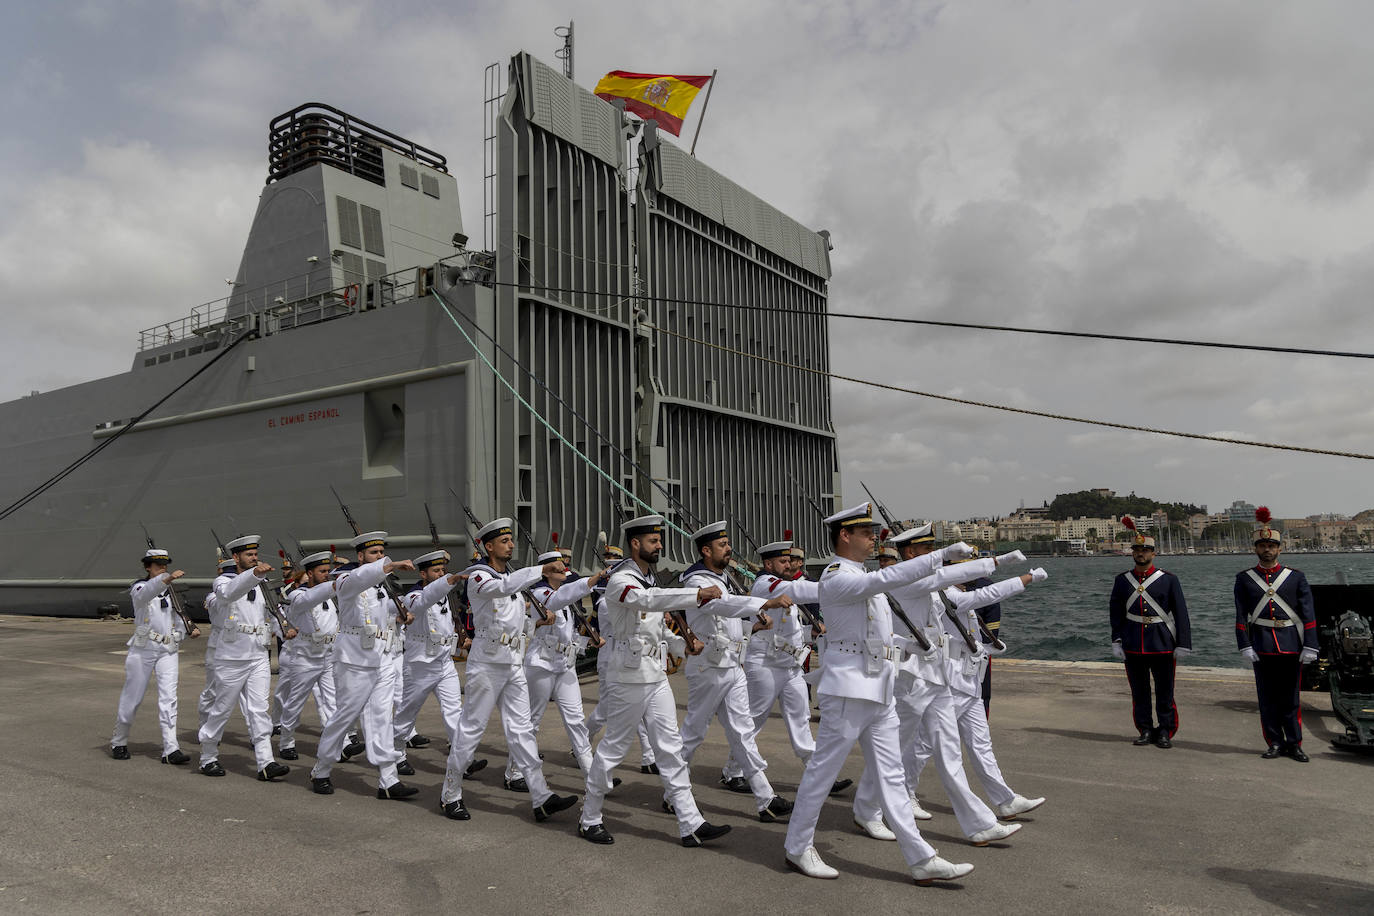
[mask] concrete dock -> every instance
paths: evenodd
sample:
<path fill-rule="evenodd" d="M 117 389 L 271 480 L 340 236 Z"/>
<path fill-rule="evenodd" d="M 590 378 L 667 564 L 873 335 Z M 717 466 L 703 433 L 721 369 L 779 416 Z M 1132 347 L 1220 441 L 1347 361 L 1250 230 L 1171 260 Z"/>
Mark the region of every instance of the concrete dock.
<path fill-rule="evenodd" d="M 0 824 L 0 913 L 418 913 L 479 909 L 486 913 L 906 912 L 935 906 L 963 913 L 1189 913 L 1374 912 L 1374 759 L 1331 750 L 1327 740 L 1339 731 L 1325 694 L 1303 694 L 1308 764 L 1264 759 L 1252 679 L 1235 671 L 1182 667 L 1177 688 L 1182 726 L 1172 750 L 1133 747 L 1126 677 L 1113 665 L 996 660 L 991 724 L 999 763 L 1017 792 L 1049 797 L 1009 842 L 975 849 L 961 836 L 933 769 L 923 779 L 923 800 L 936 817 L 919 826 L 944 857 L 977 865 L 964 881 L 921 889 L 910 882 L 895 844 L 866 839 L 851 826 L 852 790 L 827 804 L 816 836 L 819 853 L 843 874 L 835 882 L 807 879 L 783 867 L 783 825 L 758 823 L 750 797 L 724 792 L 716 782 L 728 749 L 717 724 L 693 761 L 695 795 L 708 821 L 733 824 L 733 832 L 707 849 L 682 849 L 672 817 L 661 812 L 659 780 L 639 774 L 633 745 L 621 787 L 607 799 L 606 822 L 616 845 L 596 848 L 575 836 L 577 808 L 536 825 L 527 798 L 500 788 L 506 749 L 496 717 L 480 750 L 492 766 L 464 788 L 471 822 L 448 821 L 437 808 L 446 745 L 434 703 L 427 704 L 418 725 L 435 743 L 410 754 L 420 795 L 408 803 L 375 799 L 375 770 L 357 761 L 336 767 L 334 796 L 316 796 L 307 788 L 318 723 L 311 703 L 291 773 L 281 783 L 258 783 L 242 720 L 232 717 L 220 755 L 229 776 L 207 779 L 194 768 L 161 765 L 154 687 L 136 716 L 128 761 L 113 761 L 108 751 L 130 622 L 0 616 L 0 761 L 5 775 Z M 548 712 L 539 736 L 553 791 L 583 793 L 557 711 Z M 195 759 L 195 702 L 204 682 L 203 639 L 182 653 L 179 726 L 183 749 Z M 774 787 L 791 799 L 802 770 L 776 717 L 759 736 Z M 845 775 L 858 779 L 863 760 L 856 749 Z M 670 680 L 683 707 L 687 683 L 677 675 Z M 596 699 L 597 683 L 583 683 L 588 709 Z"/>

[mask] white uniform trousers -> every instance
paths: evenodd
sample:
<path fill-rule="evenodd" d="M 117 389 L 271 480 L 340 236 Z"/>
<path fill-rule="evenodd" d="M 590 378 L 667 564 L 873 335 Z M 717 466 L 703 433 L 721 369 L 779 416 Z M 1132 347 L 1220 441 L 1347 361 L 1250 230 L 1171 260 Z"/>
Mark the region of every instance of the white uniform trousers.
<path fill-rule="evenodd" d="M 952 696 L 950 717 L 957 723 L 957 739 L 946 724 L 943 728 L 945 734 L 941 736 L 947 745 L 959 739 L 968 751 L 969 764 L 978 777 L 990 801 L 995 805 L 1010 804 L 1016 793 L 1007 785 L 993 752 L 990 731 L 981 697 L 954 692 Z M 915 755 L 913 771 L 917 780 L 925 764 L 935 752 L 936 739 L 933 733 L 924 733 Z M 957 760 L 960 753 L 956 750 L 954 754 Z"/>
<path fill-rule="evenodd" d="M 758 735 L 767 722 L 774 704 L 779 703 L 784 724 L 795 755 L 805 764 L 815 750 L 815 741 L 810 728 L 810 700 L 800 668 L 745 664 L 744 668 L 750 703 L 750 715 L 753 719 L 755 744 Z M 743 777 L 743 770 L 732 754 L 722 769 L 722 775 L 726 778 Z"/>
<path fill-rule="evenodd" d="M 675 699 L 666 679 L 650 683 L 603 683 L 599 706 L 605 708 L 606 733 L 598 744 L 591 766 L 586 775 L 586 797 L 579 823 L 585 828 L 603 822 L 602 808 L 611 772 L 622 762 L 637 725 L 647 731 L 647 745 L 654 748 L 666 797 L 673 807 L 681 836 L 688 836 L 705 822 L 699 811 L 692 793 L 688 768 L 682 753 L 682 741 L 677 724 Z"/>
<path fill-rule="evenodd" d="M 404 681 L 401 701 L 398 706 L 393 726 L 393 744 L 403 755 L 406 742 L 415 732 L 415 723 L 422 706 L 432 693 L 438 700 L 446 737 L 451 745 L 457 742 L 458 726 L 462 709 L 462 687 L 451 656 L 445 651 L 438 658 L 410 662 Z"/>
<path fill-rule="evenodd" d="M 819 698 L 821 711 L 816 750 L 805 768 L 785 837 L 785 851 L 797 856 L 812 846 L 821 809 L 855 742 L 860 744 L 867 765 L 875 770 L 882 810 L 908 865 L 915 865 L 937 854 L 917 829 L 904 783 L 899 742 L 899 722 L 894 704 L 822 694 Z"/>
<path fill-rule="evenodd" d="M 590 742 L 599 731 L 604 727 L 606 719 L 605 714 L 604 693 L 591 713 L 587 716 L 586 723 Z M 657 761 L 643 721 L 637 724 L 636 730 L 641 750 L 641 766 L 651 766 Z M 606 682 L 603 672 L 599 682 L 599 687 L 603 687 Z"/>
<path fill-rule="evenodd" d="M 766 808 L 775 794 L 764 772 L 767 764 L 760 755 L 753 736 L 756 731 L 753 719 L 750 715 L 749 696 L 742 667 L 736 665 L 728 668 L 709 667 L 687 675 L 689 697 L 686 715 L 681 729 L 684 759 L 689 765 L 695 752 L 704 740 L 712 717 L 718 717 L 727 737 L 731 757 L 740 763 L 744 777 L 748 782 L 759 810 Z"/>
<path fill-rule="evenodd" d="M 257 770 L 261 770 L 273 761 L 271 742 L 271 726 L 268 710 L 271 675 L 267 654 L 263 653 L 260 657 L 250 660 L 216 661 L 215 668 L 214 700 L 199 733 L 201 748 L 200 763 L 202 767 L 218 759 L 218 747 L 234 705 L 240 705 L 255 752 Z"/>
<path fill-rule="evenodd" d="M 910 795 L 915 795 L 919 766 L 916 761 L 919 750 L 928 741 L 934 751 L 937 770 L 962 831 L 967 837 L 996 825 L 996 815 L 970 788 L 965 774 L 951 696 L 947 686 L 924 681 L 903 672 L 898 677 L 895 702 L 898 718 L 906 786 Z M 876 775 L 866 766 L 856 790 L 853 808 L 857 820 L 867 821 L 878 818 L 881 811 Z"/>
<path fill-rule="evenodd" d="M 509 755 L 528 785 L 532 806 L 539 807 L 552 795 L 544 776 L 530 716 L 529 694 L 523 664 L 484 663 L 470 659 L 467 664 L 466 696 L 457 728 L 457 736 L 450 749 L 441 798 L 441 805 L 462 799 L 462 775 L 473 759 L 478 745 L 486 730 L 491 713 L 499 705 Z"/>
<path fill-rule="evenodd" d="M 307 697 L 313 694 L 322 729 L 332 717 L 335 704 L 335 694 L 332 653 L 317 658 L 302 654 L 284 653 L 279 662 L 278 681 L 275 695 L 281 711 L 280 720 L 281 731 L 278 744 L 281 749 L 295 748 L 295 731 L 299 726 Z"/>
<path fill-rule="evenodd" d="M 111 747 L 127 746 L 133 719 L 144 698 L 150 680 L 156 677 L 158 702 L 158 716 L 164 756 L 180 749 L 176 733 L 179 656 L 161 651 L 146 652 L 131 646 L 127 654 L 125 668 L 125 681 L 118 701 L 116 723 L 111 741 Z"/>
<path fill-rule="evenodd" d="M 207 718 L 215 696 L 215 648 L 207 647 L 205 651 L 205 659 L 206 677 L 205 686 L 198 699 L 198 721 L 197 730 L 203 727 Z M 247 721 L 247 708 L 242 696 L 239 698 L 239 708 L 243 718 Z"/>
<path fill-rule="evenodd" d="M 358 666 L 339 661 L 336 656 L 334 663 L 335 710 L 332 717 L 322 730 L 316 755 L 317 760 L 311 771 L 311 778 L 327 778 L 341 755 L 350 727 L 361 718 L 368 760 L 379 769 L 379 787 L 386 788 L 400 781 L 395 768 L 402 756 L 392 746 L 392 716 L 394 685 L 394 669 L 384 661 L 379 667 Z"/>

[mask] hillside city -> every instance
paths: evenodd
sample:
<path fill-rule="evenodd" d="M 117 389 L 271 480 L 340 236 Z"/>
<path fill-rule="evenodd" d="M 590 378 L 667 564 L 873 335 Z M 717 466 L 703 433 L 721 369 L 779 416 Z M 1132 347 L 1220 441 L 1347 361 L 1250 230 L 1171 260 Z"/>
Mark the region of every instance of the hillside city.
<path fill-rule="evenodd" d="M 912 519 L 902 522 L 903 526 L 932 524 L 938 541 L 962 540 L 987 549 L 1017 548 L 1038 554 L 1081 555 L 1127 552 L 1131 533 L 1122 522 L 1122 515 L 1130 515 L 1138 528 L 1156 538 L 1159 554 L 1249 552 L 1251 535 L 1256 525 L 1256 505 L 1239 499 L 1222 511 L 1209 513 L 1206 506 L 1158 502 L 1134 495 L 1120 496 L 1110 489 L 1100 488 L 1061 495 L 1039 507 L 1020 506 L 1004 517 L 951 520 Z M 1299 518 L 1273 518 L 1271 524 L 1283 532 L 1285 550 L 1374 550 L 1374 508 L 1349 516 L 1332 512 Z"/>

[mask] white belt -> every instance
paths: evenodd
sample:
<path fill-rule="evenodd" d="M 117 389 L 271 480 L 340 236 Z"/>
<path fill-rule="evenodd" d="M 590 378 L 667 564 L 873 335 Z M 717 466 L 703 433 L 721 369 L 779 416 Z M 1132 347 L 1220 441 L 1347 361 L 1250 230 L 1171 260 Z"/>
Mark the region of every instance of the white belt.
<path fill-rule="evenodd" d="M 862 644 L 858 643 L 839 641 L 828 641 L 825 649 L 849 654 L 870 655 L 868 648 Z M 895 646 L 881 646 L 876 657 L 888 660 L 897 661 L 903 660 L 904 654 L 902 648 Z"/>
<path fill-rule="evenodd" d="M 177 641 L 171 636 L 155 632 L 149 632 L 146 637 L 151 641 L 163 644 L 173 644 Z"/>
<path fill-rule="evenodd" d="M 1126 615 L 1127 620 L 1147 624 L 1157 624 L 1166 622 L 1164 618 L 1151 615 L 1143 616 L 1128 612 Z"/>
<path fill-rule="evenodd" d="M 335 633 L 322 633 L 316 632 L 309 635 L 312 644 L 319 645 L 327 645 L 335 642 Z"/>
<path fill-rule="evenodd" d="M 368 634 L 368 628 L 364 626 L 349 626 L 338 629 L 340 634 L 363 636 Z M 393 631 L 389 628 L 384 630 L 378 630 L 374 635 L 379 640 L 385 641 L 392 635 Z"/>
<path fill-rule="evenodd" d="M 1291 627 L 1295 625 L 1293 621 L 1289 619 L 1280 619 L 1258 618 L 1251 622 L 1255 625 L 1272 628 L 1284 628 Z"/>
<path fill-rule="evenodd" d="M 265 636 L 268 635 L 268 629 L 266 625 L 251 626 L 240 624 L 235 624 L 233 628 L 236 632 L 253 635 Z"/>
<path fill-rule="evenodd" d="M 508 646 L 514 646 L 525 637 L 521 632 L 512 633 L 504 631 L 496 631 L 483 628 L 475 632 L 476 638 L 501 645 Z"/>

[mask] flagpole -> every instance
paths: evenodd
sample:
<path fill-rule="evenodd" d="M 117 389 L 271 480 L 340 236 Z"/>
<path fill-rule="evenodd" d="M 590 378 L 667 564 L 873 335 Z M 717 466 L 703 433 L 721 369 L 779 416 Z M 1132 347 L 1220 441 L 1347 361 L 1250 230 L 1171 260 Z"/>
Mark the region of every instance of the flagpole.
<path fill-rule="evenodd" d="M 711 95 L 718 69 L 713 69 L 709 83 L 707 94 L 703 102 L 703 107 L 699 116 L 698 124 L 695 132 L 691 147 L 689 151 L 689 155 L 695 156 L 695 148 L 700 134 L 701 126 Z"/>

